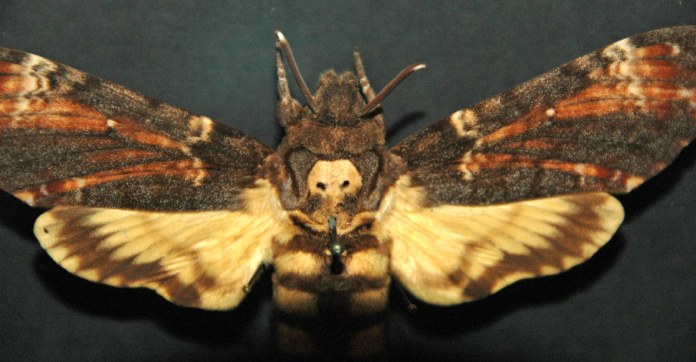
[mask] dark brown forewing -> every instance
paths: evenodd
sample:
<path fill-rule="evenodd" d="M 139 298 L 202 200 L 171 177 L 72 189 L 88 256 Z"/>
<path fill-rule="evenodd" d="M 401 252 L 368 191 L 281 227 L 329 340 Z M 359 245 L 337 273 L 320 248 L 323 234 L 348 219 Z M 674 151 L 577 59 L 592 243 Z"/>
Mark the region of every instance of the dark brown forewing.
<path fill-rule="evenodd" d="M 59 204 L 162 210 L 236 209 L 240 207 L 239 193 L 241 189 L 251 186 L 257 177 L 257 168 L 272 150 L 256 140 L 209 119 L 148 98 L 117 85 L 35 55 L 8 49 L 0 49 L 0 187 L 33 206 L 47 207 Z"/>
<path fill-rule="evenodd" d="M 447 204 L 481 205 L 578 192 L 605 191 L 619 193 L 628 192 L 667 166 L 696 135 L 696 26 L 686 26 L 656 30 L 623 40 L 571 62 L 495 97 L 454 113 L 448 118 L 416 133 L 393 148 L 392 152 L 406 160 L 412 186 L 422 186 L 427 192 L 427 201 L 430 205 Z"/>

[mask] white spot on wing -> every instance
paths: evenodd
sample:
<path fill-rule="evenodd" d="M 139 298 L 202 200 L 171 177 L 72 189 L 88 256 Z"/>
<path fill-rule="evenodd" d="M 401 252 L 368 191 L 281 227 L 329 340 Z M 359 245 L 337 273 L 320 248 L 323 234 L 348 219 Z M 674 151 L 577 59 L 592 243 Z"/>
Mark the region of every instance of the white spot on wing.
<path fill-rule="evenodd" d="M 207 177 L 207 172 L 203 170 L 198 170 L 193 182 L 194 186 L 197 187 L 201 186 L 202 185 L 202 181 Z"/>
<path fill-rule="evenodd" d="M 58 69 L 56 64 L 46 59 L 36 55 L 28 54 L 22 63 L 24 68 L 22 75 L 26 77 L 24 83 L 25 83 L 23 87 L 24 91 L 21 95 L 26 95 L 37 92 L 44 92 L 51 89 L 49 80 L 45 75 L 48 73 L 53 72 Z"/>
<path fill-rule="evenodd" d="M 473 152 L 469 151 L 464 154 L 460 161 L 461 165 L 460 165 L 459 169 L 463 174 L 463 179 L 467 181 L 473 180 L 473 171 L 478 171 L 479 168 L 478 165 L 471 163 L 474 161 L 474 157 L 472 157 L 472 153 Z M 485 161 L 485 157 L 477 154 L 476 161 Z"/>
<path fill-rule="evenodd" d="M 646 101 L 647 97 L 645 95 L 643 91 L 643 86 L 641 81 L 637 80 L 633 80 L 628 84 L 627 88 L 629 95 L 637 98 L 635 103 L 640 109 L 644 110 L 646 107 Z M 632 76 L 632 73 L 627 75 Z"/>
<path fill-rule="evenodd" d="M 191 156 L 192 154 L 190 147 L 189 147 L 185 145 L 181 145 L 180 149 L 182 152 L 183 153 L 188 156 Z"/>
<path fill-rule="evenodd" d="M 461 169 L 461 170 L 463 173 L 463 179 L 467 181 L 469 181 L 473 180 L 473 173 L 465 166 L 464 165 Z"/>
<path fill-rule="evenodd" d="M 47 68 L 51 70 L 56 70 L 56 64 L 45 59 L 45 58 L 32 54 L 27 54 L 25 58 L 21 64 L 30 71 L 35 71 L 40 68 L 43 67 Z"/>
<path fill-rule="evenodd" d="M 609 76 L 615 76 L 621 78 L 631 78 L 635 73 L 635 72 L 631 63 L 636 57 L 636 48 L 629 39 L 624 39 L 605 48 L 601 54 L 612 61 L 606 68 Z M 596 78 L 596 74 L 591 76 Z"/>
<path fill-rule="evenodd" d="M 206 117 L 200 117 L 200 121 L 202 125 L 202 128 L 200 138 L 204 141 L 209 141 L 210 135 L 213 129 L 214 125 L 213 121 L 210 118 Z"/>
<path fill-rule="evenodd" d="M 635 47 L 629 38 L 626 38 L 615 43 L 605 48 L 602 52 L 603 56 L 616 61 L 624 60 L 634 58 L 635 52 Z"/>
<path fill-rule="evenodd" d="M 83 178 L 79 178 L 73 178 L 72 180 L 75 184 L 76 188 L 80 189 L 85 187 L 86 185 L 87 184 L 85 179 Z"/>
<path fill-rule="evenodd" d="M 206 172 L 203 168 L 203 163 L 200 159 L 196 158 L 194 158 L 193 169 L 193 174 L 191 177 L 193 181 L 193 186 L 197 187 L 201 186 L 203 181 L 208 175 L 207 170 Z"/>
<path fill-rule="evenodd" d="M 616 170 L 613 174 L 611 180 L 611 181 L 618 182 L 621 178 L 623 175 L 624 174 L 620 171 Z"/>
<path fill-rule="evenodd" d="M 671 44 L 672 50 L 671 55 L 677 55 L 681 53 L 681 48 L 676 44 Z"/>
<path fill-rule="evenodd" d="M 472 160 L 472 153 L 473 152 L 469 151 L 465 153 L 462 158 L 462 163 L 470 163 Z"/>
<path fill-rule="evenodd" d="M 214 128 L 214 122 L 210 118 L 203 116 L 195 116 L 189 119 L 188 124 L 190 134 L 187 139 L 187 141 L 192 143 L 199 142 L 206 142 L 210 140 L 210 136 Z"/>
<path fill-rule="evenodd" d="M 684 88 L 680 88 L 678 92 L 678 97 L 681 98 L 690 98 L 694 96 L 694 90 L 692 89 Z"/>
<path fill-rule="evenodd" d="M 449 118 L 450 123 L 455 130 L 458 136 L 463 137 L 470 137 L 474 138 L 479 136 L 479 132 L 475 130 L 475 128 L 478 122 L 478 118 L 475 112 L 469 109 L 460 110 L 452 114 Z"/>

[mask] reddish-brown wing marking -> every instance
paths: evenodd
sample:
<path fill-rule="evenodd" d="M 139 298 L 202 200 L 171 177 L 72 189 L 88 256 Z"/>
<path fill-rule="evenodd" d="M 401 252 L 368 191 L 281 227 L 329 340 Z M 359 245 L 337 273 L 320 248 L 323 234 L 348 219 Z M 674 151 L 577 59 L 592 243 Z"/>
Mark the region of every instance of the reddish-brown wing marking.
<path fill-rule="evenodd" d="M 392 272 L 417 296 L 432 303 L 449 304 L 480 298 L 522 278 L 558 273 L 588 258 L 611 237 L 623 218 L 622 206 L 609 195 L 595 192 L 628 192 L 667 166 L 696 135 L 696 27 L 678 27 L 653 31 L 621 41 L 569 63 L 498 96 L 454 113 L 448 118 L 417 133 L 393 148 L 392 152 L 404 159 L 408 169 L 393 188 L 380 232 L 383 239 L 393 239 Z"/>
<path fill-rule="evenodd" d="M 454 113 L 448 118 L 417 133 L 396 146 L 392 151 L 407 162 L 411 185 L 423 187 L 427 192 L 427 204 L 484 205 L 570 193 L 600 191 L 626 193 L 667 166 L 683 147 L 696 136 L 696 27 L 678 27 L 654 31 L 620 41 L 601 50 L 578 59 L 514 88 L 503 94 Z"/>
<path fill-rule="evenodd" d="M 281 238 L 284 213 L 270 184 L 259 177 L 259 167 L 272 150 L 255 140 L 211 120 L 150 99 L 112 83 L 34 55 L 0 48 L 0 187 L 33 206 L 56 207 L 43 214 L 36 222 L 35 234 L 48 253 L 66 269 L 87 279 L 117 286 L 149 287 L 175 303 L 209 309 L 229 309 L 238 304 L 244 295 L 243 288 L 260 265 L 271 261 L 270 243 L 272 237 Z"/>
<path fill-rule="evenodd" d="M 257 178 L 257 169 L 272 150 L 252 138 L 209 119 L 148 98 L 110 82 L 96 78 L 71 68 L 34 55 L 7 49 L 0 49 L 0 187 L 33 206 L 47 207 L 59 204 L 156 210 L 235 210 L 241 208 L 239 193 L 246 188 L 252 187 Z"/>

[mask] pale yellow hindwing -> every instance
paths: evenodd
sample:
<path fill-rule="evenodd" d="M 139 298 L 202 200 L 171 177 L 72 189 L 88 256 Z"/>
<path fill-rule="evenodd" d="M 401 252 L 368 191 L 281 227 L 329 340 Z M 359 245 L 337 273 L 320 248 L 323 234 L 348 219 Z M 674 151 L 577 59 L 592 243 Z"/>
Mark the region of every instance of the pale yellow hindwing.
<path fill-rule="evenodd" d="M 393 240 L 391 267 L 392 272 L 404 286 L 418 298 L 431 304 L 448 305 L 474 300 L 490 294 L 520 279 L 559 273 L 588 259 L 611 238 L 623 220 L 623 209 L 618 200 L 605 193 L 588 193 L 547 198 L 489 206 L 453 206 L 423 207 L 423 191 L 409 186 L 407 178 L 402 178 L 394 187 L 384 208 L 379 230 L 380 237 Z"/>
<path fill-rule="evenodd" d="M 215 310 L 229 309 L 238 305 L 245 295 L 243 288 L 260 265 L 270 263 L 272 259 L 270 244 L 273 237 L 283 237 L 286 216 L 277 200 L 277 195 L 266 181 L 259 181 L 256 188 L 243 191 L 246 206 L 239 211 L 159 212 L 117 209 L 58 206 L 41 215 L 36 222 L 34 231 L 42 246 L 55 261 L 69 271 L 89 280 L 120 287 L 145 287 L 155 290 L 162 296 L 176 304 Z"/>

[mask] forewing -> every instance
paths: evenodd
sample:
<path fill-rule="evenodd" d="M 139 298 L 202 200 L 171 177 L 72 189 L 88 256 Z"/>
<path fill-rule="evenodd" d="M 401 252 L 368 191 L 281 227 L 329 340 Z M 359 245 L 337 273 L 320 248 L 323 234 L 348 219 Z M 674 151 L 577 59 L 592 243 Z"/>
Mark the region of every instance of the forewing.
<path fill-rule="evenodd" d="M 251 279 L 258 267 L 271 262 L 271 239 L 284 237 L 283 225 L 288 225 L 286 216 L 273 193 L 269 182 L 259 181 L 254 189 L 248 189 L 242 193 L 243 208 L 238 211 L 223 210 L 163 212 L 68 206 L 58 206 L 41 215 L 35 225 L 35 234 L 50 256 L 66 270 L 89 280 L 119 287 L 146 287 L 154 290 L 167 299 L 179 305 L 217 310 L 234 308 L 245 295 L 243 288 Z"/>
<path fill-rule="evenodd" d="M 624 216 L 622 206 L 615 198 L 605 193 L 590 193 L 522 201 L 490 206 L 472 206 L 444 205 L 429 207 L 423 204 L 425 194 L 422 189 L 410 186 L 403 180 L 397 183 L 389 197 L 391 208 L 379 225 L 378 234 L 381 239 L 392 240 L 391 271 L 405 287 L 418 298 L 431 304 L 448 305 L 470 301 L 484 297 L 520 279 L 559 273 L 585 261 L 610 239 L 622 221 Z"/>
<path fill-rule="evenodd" d="M 75 205 L 161 210 L 193 210 L 240 209 L 240 190 L 252 186 L 257 177 L 258 167 L 272 150 L 252 138 L 209 119 L 148 98 L 117 85 L 35 55 L 8 49 L 0 49 L 0 188 L 11 193 L 32 206 Z"/>
<path fill-rule="evenodd" d="M 450 117 L 415 134 L 394 147 L 391 151 L 405 161 L 410 185 L 424 189 L 427 204 L 487 205 L 564 194 L 601 191 L 617 193 L 628 192 L 667 166 L 696 135 L 696 27 L 688 26 L 657 30 L 626 39 L 564 65 L 498 96 L 454 113 Z"/>
<path fill-rule="evenodd" d="M 696 135 L 696 27 L 679 27 L 654 31 L 621 41 L 569 63 L 498 96 L 454 113 L 448 118 L 411 136 L 391 150 L 404 161 L 407 169 L 392 188 L 384 207 L 379 230 L 382 238 L 392 240 L 392 273 L 417 297 L 434 304 L 453 304 L 481 298 L 519 279 L 558 273 L 586 260 L 613 235 L 624 217 L 620 202 L 604 192 L 626 193 L 667 166 Z"/>

